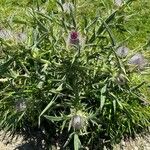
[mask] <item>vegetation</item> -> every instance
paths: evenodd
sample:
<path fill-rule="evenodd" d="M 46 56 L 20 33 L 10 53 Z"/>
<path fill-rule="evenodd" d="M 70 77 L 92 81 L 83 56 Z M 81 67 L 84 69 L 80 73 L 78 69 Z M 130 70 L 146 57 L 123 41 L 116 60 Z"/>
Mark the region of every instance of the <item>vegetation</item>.
<path fill-rule="evenodd" d="M 31 129 L 39 129 L 46 140 L 48 147 L 58 144 L 63 149 L 99 149 L 100 147 L 112 145 L 119 142 L 123 138 L 133 137 L 137 134 L 143 131 L 147 131 L 150 124 L 150 92 L 150 83 L 149 76 L 150 72 L 149 63 L 150 54 L 149 49 L 149 36 L 150 30 L 149 26 L 150 20 L 148 18 L 150 3 L 148 0 L 142 1 L 126 0 L 120 5 L 115 4 L 112 0 L 103 1 L 101 0 L 79 0 L 66 1 L 44 0 L 22 0 L 18 1 L 14 0 L 0 0 L 0 21 L 0 44 L 1 42 L 0 50 L 1 54 L 0 59 L 0 120 L 0 129 L 4 129 L 13 133 L 20 131 L 30 132 Z"/>

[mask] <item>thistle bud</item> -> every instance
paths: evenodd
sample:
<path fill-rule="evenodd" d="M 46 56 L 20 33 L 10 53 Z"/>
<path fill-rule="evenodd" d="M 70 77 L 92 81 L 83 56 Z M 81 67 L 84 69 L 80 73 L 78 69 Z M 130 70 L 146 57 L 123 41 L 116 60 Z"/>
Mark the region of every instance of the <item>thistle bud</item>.
<path fill-rule="evenodd" d="M 127 47 L 123 46 L 122 46 L 118 48 L 116 52 L 117 55 L 122 58 L 127 56 L 129 49 Z"/>
<path fill-rule="evenodd" d="M 130 61 L 129 59 L 129 64 L 137 66 L 138 69 L 143 69 L 146 64 L 146 60 L 145 60 L 143 55 L 139 53 L 138 53 L 131 57 Z"/>
<path fill-rule="evenodd" d="M 114 0 L 114 4 L 119 7 L 122 6 L 123 2 L 123 0 Z"/>
<path fill-rule="evenodd" d="M 83 118 L 79 115 L 74 115 L 76 116 L 73 116 L 72 120 L 72 124 L 73 128 L 78 130 L 82 128 L 84 123 L 84 122 Z"/>
<path fill-rule="evenodd" d="M 69 14 L 70 12 L 74 10 L 74 6 L 73 3 L 67 2 L 62 5 L 64 12 Z"/>
<path fill-rule="evenodd" d="M 27 35 L 24 33 L 17 33 L 16 36 L 16 40 L 21 42 L 25 42 L 27 38 Z"/>
<path fill-rule="evenodd" d="M 16 103 L 16 107 L 15 107 L 18 112 L 24 111 L 26 108 L 26 103 L 23 101 L 21 100 Z"/>

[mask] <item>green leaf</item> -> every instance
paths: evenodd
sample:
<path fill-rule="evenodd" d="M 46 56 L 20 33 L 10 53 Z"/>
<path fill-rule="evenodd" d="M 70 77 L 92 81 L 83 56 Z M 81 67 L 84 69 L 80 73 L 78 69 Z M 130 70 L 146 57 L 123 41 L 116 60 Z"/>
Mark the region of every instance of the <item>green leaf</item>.
<path fill-rule="evenodd" d="M 88 42 L 88 43 L 92 43 L 96 38 L 95 27 L 93 30 L 93 33 L 91 37 Z"/>
<path fill-rule="evenodd" d="M 105 84 L 105 85 L 101 90 L 101 94 L 104 94 L 105 93 L 107 88 L 107 84 Z"/>
<path fill-rule="evenodd" d="M 9 60 L 4 63 L 0 65 L 0 75 L 2 75 L 9 70 L 8 69 L 8 68 L 14 60 L 14 58 L 10 58 Z"/>
<path fill-rule="evenodd" d="M 114 114 L 116 113 L 116 100 L 113 100 L 113 104 Z"/>
<path fill-rule="evenodd" d="M 68 138 L 63 147 L 64 148 L 67 146 L 72 138 L 72 137 L 75 133 L 74 132 L 70 134 Z"/>
<path fill-rule="evenodd" d="M 105 24 L 109 24 L 111 20 L 112 21 L 113 20 L 117 11 L 117 10 L 113 12 L 101 25 L 98 29 L 96 33 L 96 37 L 100 35 L 106 28 Z M 90 39 L 89 42 L 90 43 L 91 43 L 97 38 L 93 38 L 95 37 L 95 32 Z"/>
<path fill-rule="evenodd" d="M 56 99 L 57 99 L 58 95 L 56 97 L 56 94 L 50 102 L 41 113 L 39 116 L 38 126 L 39 125 L 40 127 L 40 119 L 43 114 L 49 109 L 50 109 L 50 107 L 54 104 Z"/>
<path fill-rule="evenodd" d="M 17 121 L 19 122 L 23 117 L 24 116 L 26 112 L 24 111 L 19 117 Z"/>
<path fill-rule="evenodd" d="M 62 91 L 63 87 L 63 83 L 61 84 L 60 84 L 58 88 L 55 90 L 58 92 Z"/>
<path fill-rule="evenodd" d="M 81 148 L 81 143 L 79 138 L 77 134 L 74 134 L 74 150 L 79 150 L 80 146 Z"/>
<path fill-rule="evenodd" d="M 111 31 L 110 30 L 109 26 L 105 23 L 107 22 L 103 22 L 104 25 L 107 32 L 108 32 L 112 45 L 113 46 L 117 45 L 116 44 L 114 37 Z"/>
<path fill-rule="evenodd" d="M 119 105 L 120 109 L 123 109 L 123 106 L 120 100 L 117 98 L 117 96 L 113 94 L 112 92 L 109 94 L 112 95 L 115 98 L 115 101 L 117 102 L 118 105 Z M 114 108 L 115 110 L 116 108 Z M 116 106 L 115 106 L 116 107 Z"/>
<path fill-rule="evenodd" d="M 105 84 L 103 88 L 101 90 L 101 94 L 100 107 L 101 111 L 105 103 L 106 96 L 102 95 L 106 92 L 107 88 L 107 84 Z"/>
<path fill-rule="evenodd" d="M 138 89 L 145 84 L 145 81 L 136 86 L 131 88 L 130 90 L 133 91 Z"/>
<path fill-rule="evenodd" d="M 45 25 L 38 19 L 34 10 L 32 10 L 32 13 L 31 13 L 33 17 L 36 21 L 37 24 L 41 30 L 45 32 L 48 32 L 48 29 L 46 28 Z M 33 13 L 33 14 L 32 13 Z"/>
<path fill-rule="evenodd" d="M 117 10 L 115 11 L 104 21 L 106 24 L 110 23 L 110 21 L 112 21 L 114 19 L 115 15 L 117 12 Z M 104 24 L 103 22 L 102 24 L 99 28 L 97 32 L 97 35 L 101 34 L 104 30 L 105 29 Z"/>
<path fill-rule="evenodd" d="M 97 17 L 84 29 L 87 30 L 93 25 L 96 23 L 99 17 Z"/>
<path fill-rule="evenodd" d="M 102 110 L 105 103 L 106 96 L 101 95 L 100 106 L 101 111 Z"/>
<path fill-rule="evenodd" d="M 63 115 L 62 117 L 52 116 L 44 115 L 45 118 L 53 122 L 56 122 L 54 121 L 58 122 L 64 120 L 64 119 Z"/>

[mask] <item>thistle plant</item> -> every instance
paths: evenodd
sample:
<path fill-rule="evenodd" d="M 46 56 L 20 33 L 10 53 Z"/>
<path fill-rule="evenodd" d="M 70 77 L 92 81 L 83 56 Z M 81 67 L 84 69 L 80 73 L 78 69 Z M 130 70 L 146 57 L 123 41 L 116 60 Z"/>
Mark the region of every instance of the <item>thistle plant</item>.
<path fill-rule="evenodd" d="M 116 8 L 111 2 L 106 5 L 104 10 L 107 10 L 107 5 L 111 9 L 102 16 L 97 12 L 88 15 L 86 11 L 84 17 L 80 15 L 84 6 L 86 6 L 86 1 L 69 1 L 69 5 L 64 1 L 53 1 L 50 6 L 45 1 L 45 5 L 41 3 L 41 7 L 45 7 L 47 11 L 43 13 L 42 8 L 39 8 L 39 3 L 33 4 L 33 7 L 28 9 L 26 15 L 27 20 L 23 22 L 21 17 L 20 20 L 27 36 L 23 34 L 19 35 L 23 41 L 15 43 L 11 40 L 0 39 L 1 45 L 0 50 L 2 53 L 0 64 L 1 90 L 0 95 L 1 98 L 0 103 L 0 128 L 7 131 L 11 130 L 13 132 L 25 130 L 26 132 L 37 128 L 44 130 L 44 136 L 50 148 L 56 144 L 56 140 L 58 146 L 63 149 L 73 149 L 77 150 L 81 148 L 98 149 L 101 147 L 97 141 L 104 140 L 103 144 L 108 146 L 118 142 L 124 137 L 132 137 L 142 131 L 147 131 L 150 124 L 150 112 L 149 105 L 143 106 L 141 100 L 143 97 L 145 89 L 148 89 L 149 82 L 144 81 L 144 73 L 150 71 L 143 68 L 144 58 L 141 54 L 136 54 L 130 58 L 133 48 L 127 45 L 118 48 L 117 45 L 123 45 L 124 41 L 118 41 L 114 35 L 117 31 L 114 32 L 115 23 L 121 18 L 117 17 L 126 9 L 126 5 L 130 4 L 131 1 L 124 1 L 124 4 Z M 141 69 L 141 74 L 135 70 L 129 71 L 130 64 L 135 65 Z M 104 8 L 104 4 L 96 2 L 98 8 Z M 70 7 L 70 2 L 72 7 L 68 13 L 65 7 Z M 84 46 L 81 45 L 84 37 Z M 148 102 L 150 97 L 145 96 Z"/>

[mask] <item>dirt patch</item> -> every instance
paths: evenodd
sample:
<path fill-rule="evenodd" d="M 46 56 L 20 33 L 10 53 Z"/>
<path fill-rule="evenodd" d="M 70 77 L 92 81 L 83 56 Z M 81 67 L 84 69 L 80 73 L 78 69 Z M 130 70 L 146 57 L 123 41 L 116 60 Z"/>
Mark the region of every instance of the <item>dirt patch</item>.
<path fill-rule="evenodd" d="M 127 140 L 129 141 L 124 141 L 122 140 L 120 144 L 114 146 L 114 150 L 150 150 L 150 134 L 143 136 L 137 136 L 136 139 L 132 140 L 134 139 Z"/>
<path fill-rule="evenodd" d="M 1 131 L 0 134 L 0 149 L 3 150 L 15 150 L 16 147 L 20 145 L 22 145 L 23 141 L 23 137 L 19 136 L 15 136 L 12 140 L 10 136 L 9 138 L 9 134 L 6 134 L 5 136 L 4 132 Z"/>
<path fill-rule="evenodd" d="M 0 150 L 44 150 L 46 149 L 38 146 L 37 145 L 37 140 L 33 139 L 24 140 L 24 138 L 22 136 L 18 135 L 14 136 L 14 137 L 12 140 L 9 136 L 9 134 L 8 133 L 5 137 L 4 134 L 5 133 L 1 131 L 0 134 Z M 137 138 L 133 140 L 133 139 L 127 141 L 123 141 L 123 139 L 120 144 L 114 146 L 114 150 L 150 150 L 150 134 L 143 136 L 138 136 Z M 53 149 L 54 150 L 58 150 L 55 146 Z M 105 150 L 107 150 L 106 148 Z"/>
<path fill-rule="evenodd" d="M 44 142 L 40 139 L 41 140 L 38 140 L 38 136 L 36 137 L 32 137 L 28 139 L 25 139 L 23 136 L 19 135 L 15 135 L 13 138 L 8 135 L 10 134 L 6 134 L 5 136 L 4 132 L 0 131 L 0 150 L 45 150 L 44 146 Z"/>

